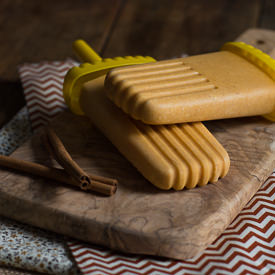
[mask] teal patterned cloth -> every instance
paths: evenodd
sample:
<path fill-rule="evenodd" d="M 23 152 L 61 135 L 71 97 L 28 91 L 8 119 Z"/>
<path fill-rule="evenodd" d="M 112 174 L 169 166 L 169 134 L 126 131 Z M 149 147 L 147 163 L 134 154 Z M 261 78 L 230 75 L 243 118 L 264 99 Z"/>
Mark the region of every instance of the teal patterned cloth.
<path fill-rule="evenodd" d="M 23 107 L 14 117 L 13 119 L 0 129 L 0 154 L 3 155 L 9 155 L 15 150 L 32 135 L 31 124 L 29 120 L 28 114 L 27 107 Z"/>

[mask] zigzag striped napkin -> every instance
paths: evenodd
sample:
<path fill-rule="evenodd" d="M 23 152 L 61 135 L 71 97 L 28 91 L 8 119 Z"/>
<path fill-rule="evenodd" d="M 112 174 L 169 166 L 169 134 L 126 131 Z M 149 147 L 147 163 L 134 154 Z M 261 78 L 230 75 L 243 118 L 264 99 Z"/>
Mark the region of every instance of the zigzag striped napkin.
<path fill-rule="evenodd" d="M 273 173 L 254 197 L 227 229 L 219 238 L 202 253 L 193 259 L 186 261 L 164 260 L 151 257 L 127 255 L 111 251 L 107 249 L 89 245 L 75 241 L 68 242 L 68 244 L 79 268 L 83 274 L 103 275 L 112 274 L 176 274 L 180 275 L 187 274 L 253 274 L 257 275 L 262 274 L 268 275 L 275 274 L 275 173 Z M 65 73 L 71 67 L 77 64 L 73 61 L 69 60 L 65 62 L 47 62 L 36 64 L 25 64 L 20 67 L 19 71 L 24 90 L 30 117 L 33 129 L 35 130 L 47 123 L 50 119 L 66 107 L 65 106 L 62 95 L 62 84 Z"/>
<path fill-rule="evenodd" d="M 66 73 L 71 67 L 79 65 L 74 61 L 70 59 L 64 62 L 45 62 L 37 64 L 24 64 L 19 67 L 19 72 L 22 84 L 24 89 L 24 93 L 33 130 L 35 131 L 44 125 L 57 114 L 66 108 L 62 93 L 63 80 Z"/>

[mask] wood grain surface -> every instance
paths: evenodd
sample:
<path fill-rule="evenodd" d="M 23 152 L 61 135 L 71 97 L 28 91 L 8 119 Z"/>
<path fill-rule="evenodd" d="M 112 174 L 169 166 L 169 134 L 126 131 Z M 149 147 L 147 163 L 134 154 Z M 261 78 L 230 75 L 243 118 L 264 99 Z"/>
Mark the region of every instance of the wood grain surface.
<path fill-rule="evenodd" d="M 110 36 L 109 42 L 103 50 L 105 56 L 118 56 L 122 55 L 126 52 L 130 55 L 148 55 L 148 53 L 158 59 L 173 58 L 187 52 L 190 55 L 208 52 L 218 50 L 226 42 L 233 40 L 248 28 L 256 27 L 261 10 L 261 3 L 257 0 L 246 0 L 238 1 L 216 0 L 206 1 L 202 0 L 192 1 L 188 0 L 184 1 L 159 0 L 157 6 L 155 0 L 142 0 L 138 1 L 126 1 L 121 11 L 121 13 Z"/>
<path fill-rule="evenodd" d="M 0 127 L 9 120 L 19 109 L 25 105 L 22 87 L 18 78 L 17 71 L 18 65 L 28 62 L 37 62 L 57 60 L 64 60 L 70 57 L 73 57 L 71 45 L 75 39 L 82 38 L 92 45 L 96 51 L 100 51 L 105 43 L 110 31 L 120 5 L 121 0 L 70 1 L 64 0 L 56 1 L 52 0 L 46 1 L 42 1 L 28 0 L 30 1 L 18 0 L 13 1 L 3 0 L 0 3 L 0 56 L 1 60 L 0 67 Z"/>

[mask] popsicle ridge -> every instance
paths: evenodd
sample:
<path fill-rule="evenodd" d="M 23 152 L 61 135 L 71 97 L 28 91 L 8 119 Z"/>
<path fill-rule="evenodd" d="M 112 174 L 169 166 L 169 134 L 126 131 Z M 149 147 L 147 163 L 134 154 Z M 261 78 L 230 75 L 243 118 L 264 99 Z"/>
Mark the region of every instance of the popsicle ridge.
<path fill-rule="evenodd" d="M 217 87 L 212 83 L 207 78 L 184 63 L 182 60 L 177 59 L 173 60 L 162 61 L 152 64 L 147 64 L 140 66 L 131 66 L 112 70 L 107 76 L 105 81 L 106 93 L 109 98 L 119 107 L 123 109 L 123 111 L 129 114 L 135 119 L 139 119 L 146 123 L 152 123 L 151 116 L 156 116 L 161 112 L 160 108 L 157 110 L 153 107 L 158 105 L 154 103 L 163 98 L 168 101 L 173 97 L 184 96 L 184 94 L 206 92 Z M 147 122 L 146 117 L 150 117 Z"/>
<path fill-rule="evenodd" d="M 167 166 L 167 171 L 174 171 L 169 173 L 168 177 L 170 180 L 164 184 L 159 181 L 154 184 L 160 188 L 165 189 L 169 189 L 173 188 L 177 190 L 182 189 L 190 177 L 189 173 L 189 169 L 188 165 L 184 159 L 180 160 L 171 147 L 160 132 L 148 125 L 143 124 L 137 121 L 133 121 L 134 124 L 146 140 L 148 140 L 151 148 L 152 146 L 154 150 L 158 151 L 161 156 L 165 159 Z M 179 187 L 183 184 L 182 188 Z"/>
<path fill-rule="evenodd" d="M 194 93 L 205 93 L 215 89 L 215 85 L 211 84 L 206 81 L 196 83 L 191 86 L 187 85 L 183 87 L 179 86 L 172 89 L 174 90 L 173 94 L 170 93 L 170 88 L 162 88 L 152 94 L 152 91 L 145 91 L 141 93 L 137 93 L 131 96 L 128 101 L 123 107 L 124 111 L 129 114 L 136 119 L 142 119 L 146 123 L 153 124 L 152 122 L 145 119 L 144 120 L 142 114 L 146 113 L 149 117 L 154 115 L 156 117 L 162 115 L 161 108 L 163 104 L 158 104 L 158 108 L 155 107 L 158 102 L 165 102 L 163 103 L 166 107 L 169 103 L 166 101 L 174 99 L 174 101 L 177 101 L 178 97 L 182 98 Z M 155 114 L 150 114 L 153 112 Z"/>
<path fill-rule="evenodd" d="M 136 75 L 127 77 L 125 75 L 116 77 L 113 77 L 112 81 L 114 86 L 118 86 L 116 88 L 127 90 L 127 88 L 132 87 L 132 85 L 144 85 L 149 88 L 146 89 L 148 89 L 153 85 L 159 83 L 161 80 L 161 84 L 168 82 L 171 85 L 176 85 L 175 80 L 184 80 L 184 78 L 191 76 L 197 75 L 198 73 L 194 71 L 189 68 L 184 68 L 183 70 L 179 70 L 176 72 L 170 72 L 168 73 L 158 70 L 157 74 L 152 75 L 150 70 L 147 76 L 146 74 L 141 75 L 141 72 L 139 72 L 139 76 Z M 159 85 L 155 86 L 158 87 Z M 144 84 L 149 84 L 147 85 Z"/>
<path fill-rule="evenodd" d="M 187 186 L 194 187 L 198 183 L 200 176 L 201 172 L 201 168 L 199 164 L 194 157 L 190 151 L 190 148 L 183 146 L 182 145 L 177 138 L 172 132 L 168 130 L 168 127 L 162 126 L 155 126 L 156 130 L 160 135 L 163 139 L 167 145 L 167 147 L 170 147 L 171 155 L 171 159 L 176 160 L 176 164 L 179 168 L 181 164 L 182 163 L 186 163 L 185 164 L 188 168 L 188 176 L 185 181 L 184 181 L 179 178 L 174 184 L 173 188 L 177 190 L 180 190 Z"/>
<path fill-rule="evenodd" d="M 108 76 L 111 77 L 117 77 L 117 75 L 123 72 L 135 74 L 141 72 L 142 74 L 146 68 L 147 72 L 148 72 L 151 70 L 167 69 L 168 70 L 169 68 L 172 69 L 175 67 L 178 67 L 179 65 L 183 65 L 183 63 L 182 59 L 178 58 L 179 59 L 168 60 L 156 62 L 151 62 L 142 64 L 142 66 L 138 66 L 134 65 L 125 67 L 117 67 L 116 70 L 113 70 L 108 73 Z M 186 65 L 184 65 L 188 67 L 190 66 Z M 126 72 L 125 70 L 126 68 Z"/>
<path fill-rule="evenodd" d="M 213 166 L 211 160 L 203 153 L 202 155 L 200 149 L 189 136 L 185 133 L 183 129 L 185 127 L 181 126 L 175 127 L 171 125 L 172 126 L 167 126 L 169 130 L 173 132 L 177 138 L 180 143 L 180 145 L 186 147 L 198 163 L 199 163 L 201 171 L 200 172 L 200 177 L 198 181 L 195 185 L 188 184 L 186 188 L 191 188 L 195 186 L 196 184 L 200 186 L 206 185 L 207 183 L 210 179 L 211 175 L 211 171 L 213 170 Z"/>
<path fill-rule="evenodd" d="M 228 155 L 226 151 L 222 145 L 216 140 L 203 124 L 199 123 L 189 123 L 196 129 L 198 133 L 199 132 L 201 136 L 209 145 L 218 157 L 216 160 L 217 164 L 222 163 L 222 170 L 217 173 L 218 176 L 213 180 L 215 181 L 220 177 L 224 177 L 228 172 L 230 165 L 230 160 Z M 212 159 L 211 156 L 210 159 Z"/>
<path fill-rule="evenodd" d="M 202 125 L 194 124 L 194 123 L 187 126 L 189 131 L 189 136 L 193 139 L 196 144 L 208 157 L 211 161 L 213 166 L 212 169 L 212 174 L 210 179 L 208 180 L 211 182 L 215 182 L 217 181 L 219 177 L 221 177 L 223 170 L 225 170 L 226 164 L 229 163 L 229 158 L 227 162 L 226 155 L 223 151 L 221 152 L 215 150 L 216 140 L 212 139 L 211 136 L 208 136 L 208 131 L 205 131 L 205 127 L 202 127 Z M 225 158 L 222 157 L 225 156 Z"/>
<path fill-rule="evenodd" d="M 150 144 L 153 149 L 158 151 L 160 155 L 164 158 L 167 164 L 167 171 L 173 171 L 170 176 L 170 182 L 165 189 L 171 189 L 180 190 L 184 188 L 193 188 L 198 185 L 201 186 L 205 185 L 209 182 L 215 182 L 226 174 L 229 168 L 229 157 L 224 149 L 208 131 L 204 125 L 199 122 L 190 124 L 190 123 L 174 125 L 159 125 L 155 126 L 147 125 L 135 120 L 131 120 L 132 122 L 143 136 Z M 162 189 L 164 184 L 153 183 Z M 218 148 L 216 151 L 215 147 L 216 145 Z"/>
<path fill-rule="evenodd" d="M 186 80 L 182 81 L 183 82 L 181 86 L 177 87 L 175 85 L 172 81 L 169 83 L 163 83 L 160 81 L 154 84 L 147 83 L 151 85 L 152 90 L 148 91 L 148 86 L 144 85 L 136 85 L 128 90 L 126 90 L 124 94 L 122 92 L 120 97 L 117 97 L 115 103 L 127 113 L 129 113 L 135 118 L 140 119 L 138 109 L 143 106 L 143 103 L 147 100 L 157 100 L 164 97 L 167 99 L 176 96 L 188 93 L 193 92 L 204 90 L 210 86 L 208 85 L 200 87 L 200 83 L 207 82 L 202 76 L 197 78 L 190 78 Z M 172 95 L 170 91 L 171 88 L 175 91 Z M 194 84 L 190 88 L 188 87 L 190 84 Z"/>

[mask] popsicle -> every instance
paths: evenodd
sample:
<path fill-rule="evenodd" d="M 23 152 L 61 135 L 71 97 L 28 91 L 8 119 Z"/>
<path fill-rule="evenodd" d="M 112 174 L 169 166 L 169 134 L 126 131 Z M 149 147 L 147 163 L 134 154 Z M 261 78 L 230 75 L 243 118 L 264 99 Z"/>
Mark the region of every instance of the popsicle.
<path fill-rule="evenodd" d="M 89 117 L 94 124 L 141 173 L 144 177 L 158 188 L 167 190 L 172 188 L 176 190 L 180 190 L 184 188 L 192 188 L 198 185 L 202 186 L 210 182 L 216 182 L 219 178 L 224 177 L 227 173 L 229 168 L 230 162 L 227 152 L 223 147 L 207 129 L 201 122 L 172 125 L 150 126 L 131 118 L 106 97 L 104 90 L 104 83 L 105 75 L 90 66 L 90 75 L 85 65 L 70 70 L 66 75 L 63 89 L 64 95 L 72 111 L 79 114 L 80 113 Z M 91 81 L 86 81 L 89 77 L 85 78 L 80 82 L 82 86 L 73 84 L 83 75 L 83 73 L 90 76 Z M 82 46 L 77 50 L 82 51 Z"/>
<path fill-rule="evenodd" d="M 241 42 L 225 43 L 220 52 L 206 54 L 139 65 L 113 69 L 107 75 L 105 82 L 107 96 L 120 108 L 134 118 L 148 124 L 169 124 L 248 116 L 262 115 L 271 120 L 275 121 L 275 60 L 261 51 Z"/>

